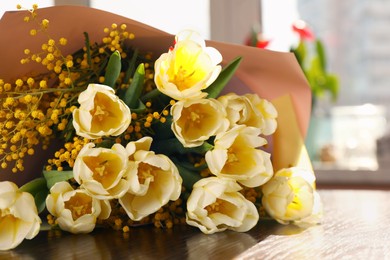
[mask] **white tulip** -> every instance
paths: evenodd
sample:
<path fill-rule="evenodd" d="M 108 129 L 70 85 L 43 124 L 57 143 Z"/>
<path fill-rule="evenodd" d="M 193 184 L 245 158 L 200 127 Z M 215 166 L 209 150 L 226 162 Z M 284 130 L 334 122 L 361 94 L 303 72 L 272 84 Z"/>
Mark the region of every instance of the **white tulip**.
<path fill-rule="evenodd" d="M 187 209 L 186 220 L 187 224 L 197 227 L 204 233 L 210 234 L 228 229 L 241 232 L 246 232 L 256 225 L 259 219 L 259 215 L 255 205 L 244 197 L 239 191 L 242 188 L 236 182 L 230 179 L 214 177 L 209 177 L 200 180 L 194 184 L 192 192 L 187 201 Z"/>
<path fill-rule="evenodd" d="M 137 142 L 131 142 L 127 145 L 128 157 L 130 158 L 127 177 L 129 184 L 129 188 L 128 192 L 118 199 L 120 203 L 127 213 L 130 218 L 137 221 L 155 212 L 171 200 L 177 200 L 181 193 L 182 179 L 175 164 L 166 156 L 161 154 L 156 154 L 152 151 L 148 151 L 143 149 L 149 149 L 151 138 L 144 138 Z"/>
<path fill-rule="evenodd" d="M 184 147 L 194 147 L 202 145 L 204 141 L 208 140 L 212 136 L 213 136 L 228 129 L 229 122 L 226 116 L 226 112 L 221 103 L 214 99 L 201 99 L 197 100 L 181 101 L 175 103 L 171 108 L 171 114 L 173 118 L 172 129 L 177 139 L 182 143 Z"/>
<path fill-rule="evenodd" d="M 276 119 L 277 115 L 277 112 L 273 104 L 268 101 L 264 99 L 260 99 L 257 94 L 247 94 L 240 96 L 234 93 L 230 93 L 219 97 L 218 99 L 225 107 L 227 112 L 227 116 L 229 120 L 232 127 L 237 124 L 250 126 L 258 128 L 261 130 L 261 134 L 265 135 L 269 135 L 275 132 L 277 125 Z"/>
<path fill-rule="evenodd" d="M 97 84 L 89 84 L 87 89 L 80 94 L 78 100 L 80 107 L 73 111 L 73 125 L 77 135 L 90 139 L 96 139 L 105 136 L 117 136 L 123 133 L 128 127 L 131 122 L 131 112 L 127 105 L 117 96 L 112 88 L 108 86 Z"/>
<path fill-rule="evenodd" d="M 33 239 L 38 233 L 40 228 L 41 220 L 38 215 L 33 196 L 29 193 L 19 191 L 17 185 L 11 182 L 5 181 L 0 182 L 0 250 L 8 250 L 16 247 L 25 239 Z"/>
<path fill-rule="evenodd" d="M 217 135 L 214 141 L 214 148 L 206 153 L 205 158 L 206 161 L 211 173 L 219 177 L 231 178 L 243 185 L 249 187 L 257 187 L 267 182 L 273 176 L 273 168 L 270 158 L 270 154 L 256 148 L 265 144 L 266 144 L 266 140 L 259 136 L 260 132 L 259 128 L 249 127 L 242 125 L 237 125 L 226 132 Z"/>
<path fill-rule="evenodd" d="M 121 144 L 114 144 L 111 149 L 105 148 L 94 148 L 94 143 L 87 143 L 82 149 L 76 158 L 73 170 L 75 180 L 91 195 L 99 199 L 109 199 L 118 198 L 124 195 L 127 191 L 129 187 L 129 183 L 126 179 L 128 159 L 126 154 L 126 150 Z"/>
<path fill-rule="evenodd" d="M 58 225 L 62 230 L 74 233 L 90 233 L 95 227 L 97 219 L 107 219 L 110 215 L 111 211 L 111 207 L 108 200 L 100 200 L 90 196 L 84 189 L 78 189 L 74 190 L 68 182 L 58 182 L 50 189 L 50 193 L 46 199 L 46 205 L 49 212 L 57 218 Z"/>

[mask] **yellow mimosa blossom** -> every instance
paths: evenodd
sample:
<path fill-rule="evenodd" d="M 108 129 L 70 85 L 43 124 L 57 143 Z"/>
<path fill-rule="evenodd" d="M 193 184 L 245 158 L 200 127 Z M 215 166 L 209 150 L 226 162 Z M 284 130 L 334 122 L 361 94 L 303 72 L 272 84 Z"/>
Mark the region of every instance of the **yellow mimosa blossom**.
<path fill-rule="evenodd" d="M 236 180 L 241 184 L 248 187 L 254 187 L 259 186 L 267 182 L 273 176 L 273 169 L 270 158 L 270 154 L 256 148 L 266 144 L 266 140 L 259 136 L 260 132 L 259 128 L 249 127 L 242 125 L 237 125 L 226 132 L 217 135 L 214 142 L 214 149 L 207 152 L 205 156 L 206 161 L 211 173 L 217 176 L 229 178 Z"/>
<path fill-rule="evenodd" d="M 218 77 L 221 70 L 219 63 L 223 60 L 221 54 L 214 48 L 210 47 L 206 47 L 205 42 L 198 34 L 192 31 L 183 31 L 176 36 L 175 46 L 167 53 L 162 54 L 155 62 L 155 82 L 158 88 L 161 92 L 174 99 L 178 100 L 202 98 L 207 95 L 201 91 L 205 89 Z"/>
<path fill-rule="evenodd" d="M 105 148 L 94 148 L 93 142 L 85 145 L 78 155 L 74 164 L 73 170 L 75 179 L 90 195 L 99 199 L 107 199 L 118 198 L 124 195 L 127 191 L 129 187 L 129 183 L 126 179 L 127 161 L 128 161 L 125 148 L 119 144 L 114 144 L 111 149 Z"/>
<path fill-rule="evenodd" d="M 41 220 L 38 215 L 33 196 L 29 193 L 19 191 L 18 187 L 12 182 L 5 181 L 0 183 L 0 251 L 12 249 L 16 247 L 25 239 L 33 239 L 38 233 L 40 228 Z"/>
<path fill-rule="evenodd" d="M 262 186 L 262 191 L 263 195 L 262 200 L 263 205 L 268 214 L 282 224 L 287 224 L 291 222 L 303 221 L 305 219 L 310 217 L 314 214 L 319 217 L 321 212 L 319 199 L 313 187 L 314 179 L 314 174 L 305 169 L 293 167 L 279 170 L 273 177 L 271 180 Z M 309 222 L 313 222 L 312 218 Z"/>
<path fill-rule="evenodd" d="M 78 100 L 80 107 L 73 111 L 73 125 L 77 134 L 83 137 L 91 139 L 96 139 L 103 136 L 117 136 L 123 133 L 127 128 L 131 122 L 131 113 L 128 107 L 115 93 L 113 89 L 107 86 L 98 84 L 90 84 L 86 90 L 80 94 Z"/>
<path fill-rule="evenodd" d="M 175 164 L 166 156 L 162 154 L 156 154 L 152 151 L 149 151 L 151 142 L 151 137 L 145 137 L 136 142 L 131 142 L 126 146 L 129 160 L 130 158 L 127 178 L 130 184 L 130 188 L 126 194 L 118 199 L 120 203 L 130 218 L 137 221 L 157 211 L 171 200 L 177 200 L 181 193 L 182 179 Z"/>
<path fill-rule="evenodd" d="M 84 189 L 78 189 L 74 190 L 68 182 L 58 182 L 50 189 L 50 193 L 46 199 L 46 207 L 51 214 L 56 217 L 59 227 L 63 230 L 73 233 L 90 233 L 95 227 L 97 219 L 107 219 L 111 213 L 111 206 L 107 200 L 100 200 L 90 196 Z"/>
<path fill-rule="evenodd" d="M 228 229 L 240 232 L 246 232 L 256 225 L 259 218 L 258 212 L 254 204 L 245 198 L 240 192 L 241 186 L 231 179 L 214 177 L 208 177 L 200 180 L 194 184 L 192 192 L 187 201 L 187 209 L 186 220 L 187 224 L 197 227 L 204 233 L 210 234 Z"/>
<path fill-rule="evenodd" d="M 221 103 L 214 99 L 201 99 L 197 100 L 181 101 L 175 103 L 171 108 L 171 114 L 173 117 L 172 129 L 177 139 L 182 143 L 184 147 L 194 147 L 202 145 L 204 141 L 208 140 L 212 136 L 213 136 L 228 129 L 229 122 L 226 116 L 226 112 Z"/>

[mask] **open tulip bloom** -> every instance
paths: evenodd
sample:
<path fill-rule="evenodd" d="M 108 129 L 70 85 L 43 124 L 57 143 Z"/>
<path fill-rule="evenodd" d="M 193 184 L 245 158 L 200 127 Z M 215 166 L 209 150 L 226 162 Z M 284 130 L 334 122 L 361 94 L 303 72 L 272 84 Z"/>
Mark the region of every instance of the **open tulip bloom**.
<path fill-rule="evenodd" d="M 294 60 L 289 56 L 249 47 L 206 41 L 196 32 L 187 29 L 173 36 L 123 17 L 90 8 L 72 7 L 56 7 L 41 9 L 34 5 L 32 9 L 9 13 L 0 21 L 0 30 L 22 38 L 10 47 L 4 39 L 0 39 L 1 73 L 0 78 L 0 129 L 3 137 L 0 142 L 0 165 L 3 172 L 0 179 L 0 250 L 8 250 L 16 247 L 25 239 L 32 239 L 39 232 L 41 221 L 39 214 L 46 208 L 49 213 L 47 217 L 49 224 L 71 233 L 89 233 L 97 227 L 110 227 L 128 232 L 132 226 L 149 225 L 167 228 L 186 223 L 207 234 L 229 230 L 245 232 L 254 227 L 264 217 L 270 217 L 283 224 L 305 222 L 318 224 L 321 214 L 321 203 L 315 188 L 315 178 L 310 166 L 298 164 L 307 122 L 310 91 Z M 59 12 L 72 14 L 74 21 L 62 22 Z M 51 144 L 55 153 L 46 152 L 34 155 L 37 149 L 47 149 Z M 30 27 L 28 36 L 17 30 Z M 37 165 L 34 158 L 44 159 L 43 165 Z M 11 21 L 20 25 L 10 28 L 6 25 Z M 86 22 L 81 25 L 74 23 L 81 17 Z M 22 180 L 18 172 L 22 172 L 29 180 Z M 15 183 L 7 180 L 11 172 Z M 21 60 L 14 56 L 8 53 L 21 55 Z M 112 25 L 104 25 L 111 20 Z"/>

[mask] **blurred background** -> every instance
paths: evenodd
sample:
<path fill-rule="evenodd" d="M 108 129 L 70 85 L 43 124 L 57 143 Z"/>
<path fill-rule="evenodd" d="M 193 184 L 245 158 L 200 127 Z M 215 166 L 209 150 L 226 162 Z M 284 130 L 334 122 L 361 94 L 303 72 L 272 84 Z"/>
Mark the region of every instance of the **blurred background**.
<path fill-rule="evenodd" d="M 276 51 L 294 52 L 312 88 L 313 100 L 311 121 L 306 143 L 319 183 L 390 184 L 389 175 L 387 169 L 390 164 L 390 139 L 388 126 L 390 103 L 390 39 L 390 2 L 381 0 L 364 1 L 360 0 L 243 0 L 165 0 L 145 0 L 141 1 L 125 0 L 108 1 L 104 0 L 41 0 L 33 1 L 21 0 L 16 2 L 12 1 L 3 1 L 0 6 L 0 17 L 5 11 L 16 10 L 17 2 L 28 9 L 35 2 L 40 7 L 59 5 L 84 5 L 108 11 L 134 19 L 170 33 L 175 34 L 183 29 L 192 29 L 198 31 L 207 39 L 243 44 Z"/>

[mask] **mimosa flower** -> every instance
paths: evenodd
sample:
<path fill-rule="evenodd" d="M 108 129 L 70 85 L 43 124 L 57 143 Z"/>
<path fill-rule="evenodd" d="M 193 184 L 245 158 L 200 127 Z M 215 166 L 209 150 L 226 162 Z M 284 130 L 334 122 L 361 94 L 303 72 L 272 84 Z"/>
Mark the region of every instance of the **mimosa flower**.
<path fill-rule="evenodd" d="M 216 135 L 217 133 L 225 131 L 229 127 L 229 122 L 226 116 L 226 112 L 221 103 L 214 99 L 198 99 L 200 100 L 180 101 L 175 103 L 171 108 L 171 113 L 173 117 L 172 129 L 177 139 L 182 143 L 184 147 L 194 147 L 202 145 L 204 141 L 208 140 L 212 136 Z"/>
<path fill-rule="evenodd" d="M 267 182 L 273 176 L 273 170 L 270 158 L 270 154 L 256 148 L 266 144 L 266 140 L 259 136 L 260 130 L 256 128 L 250 127 L 243 125 L 237 125 L 226 132 L 217 135 L 214 142 L 214 149 L 207 152 L 205 156 L 205 159 L 210 170 L 214 175 L 233 179 L 245 186 L 250 187 L 257 187 Z"/>
<path fill-rule="evenodd" d="M 57 218 L 58 225 L 62 230 L 74 233 L 90 233 L 95 227 L 97 219 L 107 219 L 111 213 L 111 206 L 107 200 L 99 200 L 90 196 L 84 189 L 78 189 L 74 190 L 69 183 L 64 181 L 62 182 L 58 182 L 50 189 L 50 193 L 46 199 L 46 205 L 49 212 Z"/>
<path fill-rule="evenodd" d="M 123 133 L 128 127 L 131 122 L 131 113 L 128 107 L 115 93 L 113 89 L 107 86 L 98 84 L 89 84 L 88 88 L 80 94 L 78 100 L 80 107 L 73 111 L 73 125 L 76 131 L 77 135 L 90 139 L 96 139 L 103 136 L 117 136 Z"/>
<path fill-rule="evenodd" d="M 257 94 L 246 94 L 241 96 L 234 93 L 230 93 L 220 97 L 217 99 L 225 106 L 227 113 L 231 126 L 233 126 L 237 124 L 241 125 L 243 124 L 249 126 L 255 127 L 261 129 L 261 134 L 265 135 L 269 135 L 275 132 L 277 125 L 276 119 L 277 115 L 277 112 L 273 104 L 268 101 L 264 99 L 260 99 Z"/>
<path fill-rule="evenodd" d="M 38 233 L 40 228 L 41 220 L 38 215 L 33 196 L 29 193 L 19 191 L 18 186 L 11 182 L 5 181 L 0 183 L 0 250 L 8 250 L 16 247 L 25 239 L 33 239 Z"/>
<path fill-rule="evenodd" d="M 262 199 L 262 203 L 268 214 L 282 224 L 287 224 L 291 222 L 299 221 L 308 217 L 313 214 L 314 198 L 314 189 L 312 185 L 314 176 L 312 173 L 307 170 L 293 167 L 294 168 L 287 168 L 279 170 L 272 179 L 262 186 L 262 191 L 263 195 Z"/>
<path fill-rule="evenodd" d="M 151 138 L 142 138 L 140 143 L 132 142 L 127 145 L 128 157 L 130 158 L 128 172 L 128 179 L 130 186 L 128 193 L 118 199 L 120 203 L 127 213 L 130 218 L 137 221 L 155 212 L 171 200 L 177 200 L 181 193 L 182 179 L 175 164 L 166 156 L 161 154 L 156 154 L 152 151 L 142 150 L 143 149 L 149 149 Z"/>
<path fill-rule="evenodd" d="M 258 212 L 254 204 L 245 198 L 239 191 L 242 187 L 234 181 L 230 179 L 213 177 L 209 177 L 200 180 L 194 184 L 192 192 L 187 201 L 187 211 L 186 220 L 187 224 L 197 227 L 204 233 L 210 234 L 228 229 L 240 232 L 246 232 L 256 225 L 259 218 Z"/>
<path fill-rule="evenodd" d="M 125 148 L 119 144 L 114 144 L 111 149 L 103 148 L 94 148 L 94 144 L 88 142 L 82 149 L 76 159 L 73 170 L 74 178 L 90 195 L 99 199 L 109 199 L 121 197 L 127 192 L 129 185 L 128 181 L 126 179 L 127 163 L 128 161 Z"/>
<path fill-rule="evenodd" d="M 163 93 L 172 98 L 177 100 L 190 99 L 197 99 L 207 96 L 201 91 L 208 87 L 218 76 L 221 70 L 219 63 L 223 60 L 221 54 L 214 48 L 210 47 L 206 47 L 205 42 L 198 34 L 192 31 L 183 31 L 176 36 L 176 42 L 174 47 L 167 53 L 162 54 L 155 62 L 155 82 L 158 89 Z"/>

